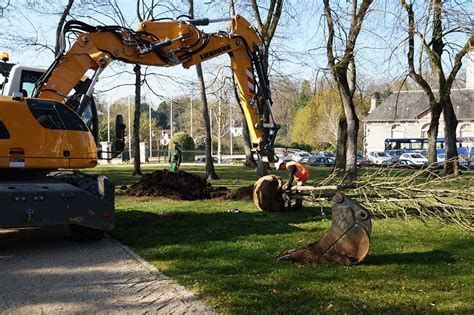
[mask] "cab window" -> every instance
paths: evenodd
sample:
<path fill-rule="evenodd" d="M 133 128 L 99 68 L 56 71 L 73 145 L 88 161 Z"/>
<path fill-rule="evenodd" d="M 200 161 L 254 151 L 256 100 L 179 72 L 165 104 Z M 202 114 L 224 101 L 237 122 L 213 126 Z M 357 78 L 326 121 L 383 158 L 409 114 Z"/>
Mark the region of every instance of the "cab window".
<path fill-rule="evenodd" d="M 43 74 L 42 72 L 23 70 L 21 75 L 20 90 L 19 92 L 22 92 L 25 97 L 31 97 L 35 84 L 38 80 Z"/>

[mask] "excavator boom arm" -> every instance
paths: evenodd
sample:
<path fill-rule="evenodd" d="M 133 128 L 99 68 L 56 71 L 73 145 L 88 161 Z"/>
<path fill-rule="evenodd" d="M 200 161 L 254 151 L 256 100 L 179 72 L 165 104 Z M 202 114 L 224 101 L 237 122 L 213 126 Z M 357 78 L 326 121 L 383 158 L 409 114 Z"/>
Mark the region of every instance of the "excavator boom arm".
<path fill-rule="evenodd" d="M 187 68 L 224 54 L 230 54 L 232 68 L 236 81 L 239 100 L 248 126 L 253 149 L 270 160 L 274 161 L 273 143 L 279 126 L 274 120 L 271 108 L 272 103 L 268 87 L 268 80 L 262 68 L 259 54 L 260 38 L 252 26 L 242 16 L 235 16 L 231 21 L 231 32 L 204 33 L 195 26 L 204 20 L 174 21 L 145 21 L 140 24 L 137 31 L 115 26 L 94 27 L 77 21 L 71 21 L 66 24 L 64 33 L 75 31 L 80 33 L 70 49 L 60 54 L 42 79 L 37 84 L 35 97 L 65 102 L 71 92 L 88 70 L 97 71 L 91 80 L 94 84 L 98 76 L 112 60 L 119 60 L 127 63 L 166 67 L 180 64 Z M 91 87 L 87 93 L 93 92 Z"/>

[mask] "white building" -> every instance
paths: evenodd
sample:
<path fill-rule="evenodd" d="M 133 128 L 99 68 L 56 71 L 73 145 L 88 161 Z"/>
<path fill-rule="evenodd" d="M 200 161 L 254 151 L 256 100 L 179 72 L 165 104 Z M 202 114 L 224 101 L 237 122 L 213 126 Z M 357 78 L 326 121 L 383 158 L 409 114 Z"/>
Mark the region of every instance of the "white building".
<path fill-rule="evenodd" d="M 428 97 L 424 91 L 416 90 L 412 91 L 402 91 L 391 94 L 384 102 L 375 108 L 375 100 L 373 100 L 370 112 L 365 121 L 365 152 L 382 151 L 385 149 L 385 139 L 392 138 L 426 138 L 431 117 Z M 466 83 L 466 89 L 453 89 L 451 93 L 451 98 L 458 121 L 457 133 L 457 137 L 474 137 L 474 53 L 471 52 L 467 62 Z M 438 137 L 444 137 L 444 117 L 441 115 Z"/>

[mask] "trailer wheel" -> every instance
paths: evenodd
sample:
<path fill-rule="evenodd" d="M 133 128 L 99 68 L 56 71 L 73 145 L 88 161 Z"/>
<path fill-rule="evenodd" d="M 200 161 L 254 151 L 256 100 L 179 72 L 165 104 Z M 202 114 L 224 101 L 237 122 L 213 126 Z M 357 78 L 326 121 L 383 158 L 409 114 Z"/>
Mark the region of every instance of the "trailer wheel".
<path fill-rule="evenodd" d="M 71 238 L 73 241 L 80 242 L 92 242 L 102 240 L 104 237 L 104 231 L 87 227 L 83 226 L 75 225 L 70 225 Z"/>

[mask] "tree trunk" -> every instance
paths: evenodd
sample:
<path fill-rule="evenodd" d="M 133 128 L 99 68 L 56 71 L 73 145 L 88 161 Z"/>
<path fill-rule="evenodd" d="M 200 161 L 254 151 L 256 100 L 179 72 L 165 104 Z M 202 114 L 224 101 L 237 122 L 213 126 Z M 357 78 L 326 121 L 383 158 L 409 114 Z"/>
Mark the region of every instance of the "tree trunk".
<path fill-rule="evenodd" d="M 436 146 L 438 134 L 440 116 L 442 111 L 442 107 L 438 104 L 431 104 L 431 118 L 430 125 L 428 131 L 428 147 L 427 156 L 429 165 L 432 165 L 437 162 L 437 157 Z"/>
<path fill-rule="evenodd" d="M 445 125 L 444 133 L 445 143 L 445 156 L 444 173 L 445 175 L 452 174 L 459 175 L 458 153 L 456 145 L 456 131 L 458 123 L 451 101 L 450 97 L 443 100 L 443 104 Z"/>
<path fill-rule="evenodd" d="M 347 132 L 347 122 L 344 113 L 341 113 L 339 119 L 337 134 L 337 138 L 336 159 L 334 172 L 342 173 L 345 171 L 346 161 L 346 154 Z"/>
<path fill-rule="evenodd" d="M 208 180 L 217 179 L 219 178 L 215 171 L 215 169 L 212 157 L 212 143 L 210 122 L 209 111 L 205 89 L 205 84 L 201 64 L 196 65 L 197 74 L 200 86 L 201 98 L 203 105 L 203 118 L 205 126 L 206 136 L 205 140 L 206 146 L 205 144 L 206 167 L 206 177 Z"/>
<path fill-rule="evenodd" d="M 135 102 L 134 121 L 133 126 L 134 148 L 134 167 L 133 176 L 138 176 L 142 175 L 141 169 L 140 152 L 140 137 L 139 133 L 141 108 L 141 69 L 140 65 L 136 64 L 133 69 L 135 73 L 136 78 L 135 79 Z"/>
<path fill-rule="evenodd" d="M 215 171 L 215 169 L 212 157 L 212 143 L 211 124 L 209 114 L 209 109 L 206 95 L 206 91 L 203 73 L 201 64 L 197 64 L 196 67 L 197 74 L 200 87 L 201 100 L 203 104 L 203 116 L 205 127 L 206 138 L 205 139 L 205 145 L 206 167 L 206 180 L 218 179 L 219 178 Z M 192 18 L 194 18 L 194 0 L 188 0 L 189 9 L 187 14 Z"/>
<path fill-rule="evenodd" d="M 347 128 L 346 156 L 346 166 L 344 174 L 344 181 L 349 182 L 354 181 L 357 177 L 357 146 L 359 126 L 359 120 L 355 111 L 355 107 L 351 96 L 346 100 L 347 104 L 345 107 L 346 112 Z"/>
<path fill-rule="evenodd" d="M 352 95 L 351 95 L 348 83 L 345 79 L 345 74 L 342 74 L 337 81 L 340 86 L 339 89 L 341 100 L 343 105 L 345 122 L 347 127 L 346 132 L 345 154 L 344 182 L 350 182 L 356 179 L 357 175 L 357 145 L 359 126 L 359 120 L 356 113 Z"/>
<path fill-rule="evenodd" d="M 260 159 L 259 158 L 256 162 L 256 172 L 259 177 L 262 177 L 268 175 L 269 162 L 265 162 Z"/>
<path fill-rule="evenodd" d="M 246 166 L 252 167 L 256 167 L 258 165 L 257 164 L 253 156 L 253 154 L 251 150 L 251 144 L 249 132 L 247 122 L 244 118 L 243 121 L 243 131 L 244 145 L 244 149 L 246 157 L 246 160 L 244 164 Z"/>

